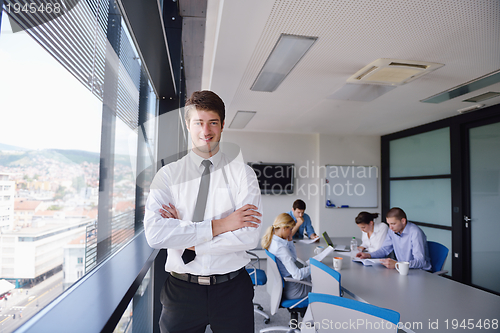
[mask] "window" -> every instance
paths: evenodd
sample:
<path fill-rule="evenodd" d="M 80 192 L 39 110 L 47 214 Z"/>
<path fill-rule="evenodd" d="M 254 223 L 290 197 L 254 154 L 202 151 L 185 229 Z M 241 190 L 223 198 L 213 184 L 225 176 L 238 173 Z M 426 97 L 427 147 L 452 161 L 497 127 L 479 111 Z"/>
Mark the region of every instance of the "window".
<path fill-rule="evenodd" d="M 390 207 L 400 207 L 405 211 L 410 221 L 417 223 L 426 235 L 428 240 L 440 243 L 450 249 L 444 268 L 451 276 L 452 214 L 450 135 L 449 126 L 440 129 L 396 139 L 389 141 L 389 196 Z"/>
<path fill-rule="evenodd" d="M 11 200 L 15 218 L 9 230 L 2 229 L 1 238 L 16 236 L 15 246 L 2 249 L 2 253 L 15 253 L 13 267 L 0 271 L 20 287 L 28 288 L 48 280 L 60 280 L 66 288 L 89 272 L 99 263 L 122 247 L 140 229 L 141 211 L 149 190 L 146 186 L 155 174 L 143 174 L 142 191 L 137 191 L 137 179 L 145 160 L 154 165 L 155 128 L 158 100 L 129 32 L 115 5 L 111 1 L 90 0 L 74 3 L 78 7 L 48 24 L 42 24 L 14 33 L 11 24 L 12 19 L 22 26 L 26 21 L 23 13 L 2 13 L 0 37 L 0 60 L 2 65 L 0 84 L 0 109 L 16 111 L 2 113 L 2 124 L 11 124 L 0 131 L 0 173 L 10 174 L 11 179 L 2 175 L 0 180 L 16 181 L 14 188 L 5 185 L 3 189 L 15 191 L 16 202 L 11 195 L 3 196 L 3 200 Z M 41 297 L 40 304 L 48 304 L 56 296 L 50 293 Z M 142 128 L 139 119 L 150 124 Z M 81 268 L 75 269 L 75 257 Z M 62 263 L 73 262 L 73 267 Z"/>

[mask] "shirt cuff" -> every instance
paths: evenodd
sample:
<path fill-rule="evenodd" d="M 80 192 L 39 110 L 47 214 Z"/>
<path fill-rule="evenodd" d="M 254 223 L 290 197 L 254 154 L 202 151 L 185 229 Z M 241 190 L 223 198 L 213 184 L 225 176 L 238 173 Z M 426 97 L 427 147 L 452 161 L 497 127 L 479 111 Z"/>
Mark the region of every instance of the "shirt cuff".
<path fill-rule="evenodd" d="M 198 252 L 198 248 L 209 244 L 213 237 L 212 230 L 212 221 L 211 219 L 200 222 L 196 223 L 195 222 L 196 230 L 196 243 L 197 245 L 195 246 L 196 252 Z"/>

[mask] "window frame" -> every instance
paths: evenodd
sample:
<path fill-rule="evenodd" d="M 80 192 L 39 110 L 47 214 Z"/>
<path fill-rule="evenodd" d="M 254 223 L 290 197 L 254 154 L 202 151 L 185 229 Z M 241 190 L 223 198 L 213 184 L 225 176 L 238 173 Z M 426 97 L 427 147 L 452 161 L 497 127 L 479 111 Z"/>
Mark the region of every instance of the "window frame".
<path fill-rule="evenodd" d="M 467 145 L 466 129 L 469 124 L 481 121 L 488 122 L 500 115 L 500 105 L 494 105 L 474 112 L 455 116 L 390 134 L 385 135 L 381 137 L 381 188 L 382 213 L 385 217 L 390 208 L 390 180 L 409 178 L 414 179 L 422 179 L 451 178 L 451 212 L 452 220 L 451 227 L 437 225 L 421 221 L 410 221 L 418 225 L 445 230 L 450 230 L 452 234 L 452 247 L 450 251 L 452 263 L 452 279 L 463 283 L 470 284 L 470 269 L 468 265 L 470 253 L 467 252 L 470 247 L 470 239 L 467 239 L 465 226 L 463 218 L 467 211 L 467 200 L 466 196 L 468 175 L 465 164 L 467 156 Z M 450 127 L 450 174 L 443 175 L 411 177 L 390 177 L 390 141 L 439 129 Z"/>

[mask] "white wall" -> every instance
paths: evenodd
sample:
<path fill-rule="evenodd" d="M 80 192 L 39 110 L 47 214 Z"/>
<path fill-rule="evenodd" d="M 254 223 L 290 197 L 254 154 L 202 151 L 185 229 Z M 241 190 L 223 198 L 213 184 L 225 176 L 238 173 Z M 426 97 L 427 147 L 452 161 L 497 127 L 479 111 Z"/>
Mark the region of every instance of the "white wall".
<path fill-rule="evenodd" d="M 319 165 L 349 165 L 376 166 L 379 172 L 378 187 L 378 208 L 326 208 L 326 200 L 324 194 L 322 197 L 319 212 L 321 231 L 326 231 L 333 237 L 337 236 L 344 237 L 344 236 L 361 238 L 361 232 L 354 221 L 359 212 L 363 211 L 376 212 L 381 213 L 381 193 L 380 170 L 381 153 L 380 140 L 380 136 L 346 136 L 320 135 L 319 139 Z M 384 221 L 381 217 L 377 221 Z"/>
<path fill-rule="evenodd" d="M 289 211 L 294 200 L 301 198 L 306 202 L 307 206 L 306 212 L 310 215 L 316 232 L 326 231 L 333 236 L 351 236 L 361 237 L 361 232 L 353 220 L 360 211 L 380 212 L 380 178 L 378 182 L 378 203 L 379 207 L 367 209 L 359 208 L 345 208 L 341 209 L 325 207 L 326 199 L 321 189 L 324 181 L 324 170 L 320 167 L 328 164 L 339 165 L 370 165 L 377 166 L 380 174 L 380 136 L 341 136 L 314 134 L 297 134 L 246 132 L 227 130 L 223 133 L 223 141 L 240 145 L 245 162 L 263 161 L 261 162 L 294 163 L 296 167 L 297 184 L 295 193 L 291 195 L 274 196 L 270 195 L 263 196 L 263 207 L 264 211 L 263 224 L 265 230 L 279 213 Z"/>
<path fill-rule="evenodd" d="M 222 141 L 226 142 L 230 142 L 240 146 L 245 163 L 246 162 L 294 163 L 296 168 L 296 175 L 299 168 L 303 170 L 313 163 L 317 163 L 319 155 L 318 134 L 293 134 L 249 132 L 242 132 L 226 130 L 223 133 Z M 298 178 L 296 183 L 295 193 L 291 195 L 263 195 L 262 199 L 263 207 L 263 227 L 261 233 L 271 225 L 277 215 L 281 213 L 290 211 L 295 200 L 301 198 L 306 204 L 306 211 L 311 217 L 315 229 L 319 228 L 319 214 L 318 209 L 319 201 L 319 197 L 314 195 L 309 195 L 308 189 L 316 186 L 318 179 L 310 178 Z"/>

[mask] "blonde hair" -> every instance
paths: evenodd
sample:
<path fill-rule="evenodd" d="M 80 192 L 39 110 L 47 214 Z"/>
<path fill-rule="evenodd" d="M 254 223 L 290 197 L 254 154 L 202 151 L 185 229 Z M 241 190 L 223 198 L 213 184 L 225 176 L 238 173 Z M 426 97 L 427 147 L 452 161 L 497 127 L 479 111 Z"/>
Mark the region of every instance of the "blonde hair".
<path fill-rule="evenodd" d="M 277 216 L 274 221 L 272 226 L 268 227 L 267 231 L 266 232 L 262 238 L 261 243 L 262 247 L 267 250 L 269 247 L 272 241 L 272 237 L 275 232 L 275 230 L 282 228 L 288 227 L 293 228 L 295 224 L 295 222 L 293 218 L 287 213 L 282 213 Z"/>

